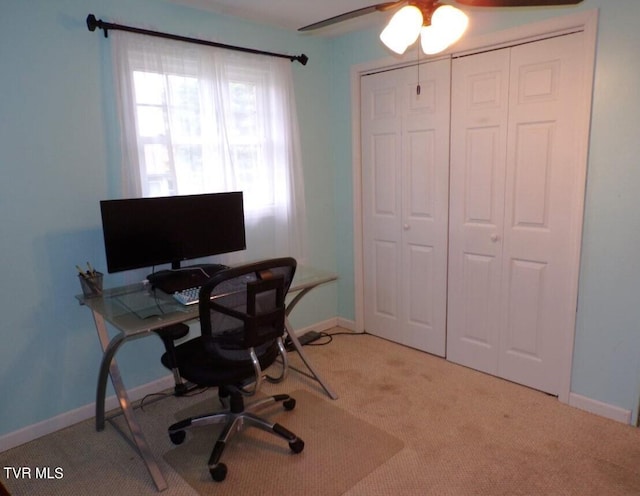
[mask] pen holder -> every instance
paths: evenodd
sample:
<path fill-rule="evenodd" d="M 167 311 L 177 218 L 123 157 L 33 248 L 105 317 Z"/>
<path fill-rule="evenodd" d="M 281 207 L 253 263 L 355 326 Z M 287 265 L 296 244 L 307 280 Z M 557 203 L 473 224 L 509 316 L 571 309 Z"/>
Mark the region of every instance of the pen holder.
<path fill-rule="evenodd" d="M 99 272 L 95 272 L 93 275 L 83 274 L 78 275 L 83 293 L 84 296 L 88 298 L 98 296 L 102 294 L 103 284 L 103 274 Z"/>

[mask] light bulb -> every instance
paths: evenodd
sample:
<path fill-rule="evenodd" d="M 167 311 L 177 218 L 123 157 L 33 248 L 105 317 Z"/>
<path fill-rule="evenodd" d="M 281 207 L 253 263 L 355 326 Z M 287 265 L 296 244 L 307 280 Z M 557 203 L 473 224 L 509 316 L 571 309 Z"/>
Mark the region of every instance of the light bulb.
<path fill-rule="evenodd" d="M 435 27 L 438 31 L 440 36 L 446 38 L 447 46 L 452 44 L 459 40 L 467 29 L 469 20 L 467 15 L 459 9 L 449 5 L 442 5 L 436 9 L 431 18 L 431 25 Z"/>
<path fill-rule="evenodd" d="M 421 32 L 421 48 L 424 53 L 430 55 L 439 53 L 446 49 L 449 45 L 446 39 L 438 29 L 432 25 L 422 27 Z"/>
<path fill-rule="evenodd" d="M 421 45 L 422 49 L 425 54 L 435 54 L 443 51 L 449 46 L 459 40 L 466 29 L 468 25 L 468 17 L 460 10 L 454 7 L 448 5 L 444 5 L 437 8 L 431 16 L 431 26 L 424 26 L 421 30 Z"/>
<path fill-rule="evenodd" d="M 399 54 L 403 54 L 409 46 L 415 42 L 420 34 L 423 18 L 421 10 L 414 6 L 408 5 L 399 10 L 391 19 L 380 35 L 380 40 L 391 50 Z"/>

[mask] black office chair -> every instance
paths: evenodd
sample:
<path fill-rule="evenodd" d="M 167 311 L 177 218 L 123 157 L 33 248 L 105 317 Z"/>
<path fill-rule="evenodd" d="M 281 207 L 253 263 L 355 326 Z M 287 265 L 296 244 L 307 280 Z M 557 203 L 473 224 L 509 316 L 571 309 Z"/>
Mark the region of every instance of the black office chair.
<path fill-rule="evenodd" d="M 190 382 L 203 386 L 218 387 L 218 396 L 224 407 L 229 402 L 224 411 L 182 420 L 169 427 L 169 437 L 174 444 L 181 444 L 185 439 L 187 428 L 224 422 L 224 427 L 214 446 L 208 463 L 211 476 L 216 481 L 225 480 L 227 467 L 220 459 L 227 442 L 243 426 L 254 426 L 285 439 L 293 453 L 300 453 L 304 447 L 304 441 L 278 423 L 272 423 L 254 414 L 257 410 L 281 401 L 286 410 L 295 408 L 295 399 L 283 394 L 272 396 L 245 406 L 244 397 L 256 394 L 263 380 L 279 382 L 285 378 L 288 362 L 283 340 L 285 329 L 285 298 L 295 272 L 296 262 L 293 258 L 278 258 L 227 269 L 218 273 L 202 287 L 199 297 L 201 336 L 176 346 L 175 355 L 180 375 Z M 281 361 L 281 372 L 276 378 L 262 372 L 276 361 L 279 356 Z M 170 369 L 170 357 L 165 352 L 161 362 Z"/>

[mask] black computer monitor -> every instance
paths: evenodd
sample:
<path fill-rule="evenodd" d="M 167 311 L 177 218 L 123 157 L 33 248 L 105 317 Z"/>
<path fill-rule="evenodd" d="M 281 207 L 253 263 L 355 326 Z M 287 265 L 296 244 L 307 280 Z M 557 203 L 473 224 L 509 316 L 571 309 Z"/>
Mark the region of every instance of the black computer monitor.
<path fill-rule="evenodd" d="M 107 268 L 110 273 L 171 263 L 172 269 L 179 269 L 182 261 L 242 250 L 246 249 L 245 227 L 242 192 L 113 200 L 100 201 Z"/>

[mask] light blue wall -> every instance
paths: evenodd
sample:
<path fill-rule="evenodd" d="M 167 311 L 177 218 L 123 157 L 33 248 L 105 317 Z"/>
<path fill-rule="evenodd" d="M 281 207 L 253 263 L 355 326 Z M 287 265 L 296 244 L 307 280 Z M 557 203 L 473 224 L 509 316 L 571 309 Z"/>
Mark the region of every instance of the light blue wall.
<path fill-rule="evenodd" d="M 340 284 L 323 288 L 301 305 L 295 323 L 302 326 L 337 314 L 348 319 L 354 316 L 350 86 L 349 73 L 351 65 L 387 57 L 374 30 L 353 34 L 334 40 L 300 35 L 176 6 L 163 0 L 0 0 L 0 231 L 2 280 L 0 287 L 0 436 L 93 402 L 100 351 L 89 312 L 73 302 L 79 288 L 73 265 L 89 260 L 104 271 L 98 200 L 112 196 L 118 191 L 117 136 L 108 67 L 109 41 L 85 28 L 88 12 L 107 20 L 236 44 L 310 56 L 309 66 L 293 65 L 301 129 L 312 264 L 340 271 Z M 581 10 L 601 8 L 578 315 L 572 386 L 573 392 L 636 412 L 640 383 L 640 313 L 639 296 L 640 266 L 636 255 L 640 241 L 639 153 L 640 63 L 635 55 L 640 39 L 634 20 L 640 18 L 640 3 L 634 0 L 587 0 L 578 8 L 507 11 L 473 12 L 472 34 L 486 33 Z M 133 387 L 159 378 L 166 372 L 158 365 L 159 341 L 145 340 L 129 344 L 118 357 L 128 387 Z M 143 273 L 107 277 L 107 284 L 140 277 Z"/>
<path fill-rule="evenodd" d="M 542 9 L 473 9 L 469 36 L 479 35 L 586 10 L 599 9 L 599 25 L 592 122 L 579 293 L 579 303 L 572 378 L 572 392 L 632 411 L 635 423 L 640 386 L 640 264 L 638 256 L 640 249 L 640 141 L 638 137 L 640 124 L 640 61 L 637 54 L 640 36 L 636 21 L 640 18 L 640 3 L 635 0 L 586 0 L 578 7 Z M 349 70 L 352 65 L 390 57 L 376 40 L 378 30 L 372 30 L 346 36 L 333 42 L 334 75 L 332 85 L 334 104 L 332 116 L 332 138 L 336 167 L 336 206 L 345 214 L 336 218 L 338 249 L 337 265 L 341 271 L 339 306 L 342 316 L 353 319 L 352 232 L 351 121 L 349 111 Z"/>
<path fill-rule="evenodd" d="M 105 269 L 98 201 L 117 195 L 119 188 L 117 130 L 109 70 L 109 43 L 101 32 L 89 33 L 84 20 L 90 12 L 105 20 L 278 52 L 305 53 L 311 58 L 306 68 L 295 62 L 293 69 L 302 140 L 310 230 L 311 264 L 335 270 L 334 179 L 329 153 L 330 59 L 328 42 L 176 6 L 163 0 L 0 0 L 0 299 L 0 436 L 94 402 L 100 351 L 90 312 L 76 303 L 74 297 L 80 290 L 74 266 L 90 260 L 100 271 Z M 159 363 L 160 341 L 152 338 L 128 344 L 118 356 L 127 387 L 134 387 L 167 375 Z M 336 316 L 336 285 L 319 290 L 294 312 L 294 325 L 302 326 Z M 145 270 L 125 275 L 106 275 L 106 285 L 142 278 Z"/>

